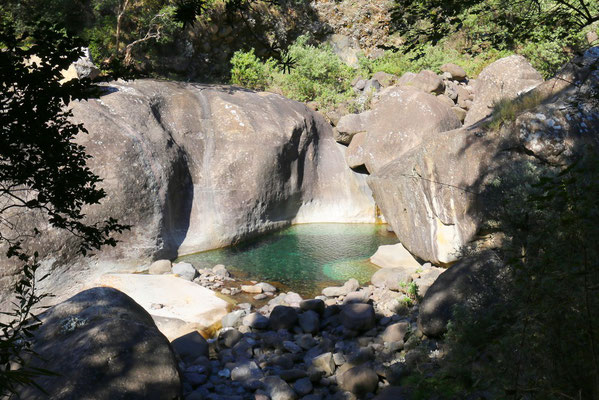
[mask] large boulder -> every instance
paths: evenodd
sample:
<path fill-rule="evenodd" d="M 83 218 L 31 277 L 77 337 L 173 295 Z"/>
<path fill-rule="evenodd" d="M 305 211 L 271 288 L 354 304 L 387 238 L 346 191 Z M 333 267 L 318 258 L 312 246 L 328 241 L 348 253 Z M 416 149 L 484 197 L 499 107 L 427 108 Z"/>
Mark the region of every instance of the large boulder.
<path fill-rule="evenodd" d="M 373 108 L 366 137 L 362 145 L 364 154 L 364 162 L 367 169 L 372 174 L 386 164 L 417 146 L 428 136 L 460 127 L 461 123 L 448 105 L 439 100 L 435 96 L 410 86 L 393 86 L 382 91 L 379 100 Z"/>
<path fill-rule="evenodd" d="M 136 399 L 159 399 L 170 400 L 181 396 L 181 384 L 176 359 L 167 339 L 158 331 L 149 314 L 128 296 L 114 289 L 100 287 L 87 290 L 51 308 L 41 316 L 42 325 L 35 333 L 33 350 L 39 354 L 40 358 L 32 358 L 30 366 L 47 369 L 57 375 L 37 377 L 36 383 L 45 390 L 47 395 L 32 387 L 21 389 L 20 398 L 33 399 L 79 399 L 110 400 L 119 398 Z"/>
<path fill-rule="evenodd" d="M 102 249 L 93 260 L 77 258 L 76 238 L 62 231 L 51 229 L 24 243 L 24 248 L 39 253 L 46 272 L 56 271 L 45 282 L 55 294 L 65 295 L 74 292 L 94 276 L 110 271 L 133 271 L 135 266 L 158 259 L 171 259 L 179 255 L 220 247 L 293 223 L 322 222 L 375 222 L 375 207 L 364 180 L 345 166 L 343 147 L 335 143 L 330 125 L 319 115 L 302 104 L 275 94 L 253 92 L 243 89 L 150 80 L 106 83 L 99 98 L 72 104 L 74 120 L 83 123 L 89 133 L 80 135 L 77 140 L 91 157 L 88 161 L 89 167 L 104 180 L 100 184 L 107 194 L 101 205 L 84 210 L 89 222 L 102 221 L 114 216 L 120 223 L 133 225 L 131 231 L 120 235 L 118 247 Z M 19 264 L 0 259 L 2 288 L 10 288 Z M 22 221 L 41 228 L 47 224 Z"/>
<path fill-rule="evenodd" d="M 374 255 L 370 257 L 370 262 L 384 268 L 405 268 L 407 267 L 417 269 L 422 265 L 409 253 L 401 243 L 398 243 L 394 245 L 383 245 L 378 248 Z"/>
<path fill-rule="evenodd" d="M 401 243 L 418 258 L 436 265 L 450 264 L 458 259 L 462 247 L 475 239 L 486 210 L 501 205 L 502 187 L 506 189 L 528 184 L 525 180 L 547 168 L 570 164 L 581 152 L 598 151 L 599 137 L 595 134 L 599 129 L 599 113 L 592 93 L 598 89 L 596 76 L 599 72 L 595 64 L 589 61 L 593 57 L 590 53 L 581 63 L 588 72 L 570 75 L 587 77 L 578 85 L 565 86 L 545 102 L 529 110 L 523 110 L 514 121 L 509 121 L 499 130 L 489 131 L 478 125 L 428 136 L 426 141 L 386 165 L 367 178 L 376 202 Z"/>
<path fill-rule="evenodd" d="M 336 141 L 343 144 L 350 144 L 354 135 L 366 131 L 370 120 L 371 112 L 370 110 L 359 114 L 348 114 L 340 118 L 336 127 L 334 130 L 334 136 Z"/>
<path fill-rule="evenodd" d="M 171 340 L 189 332 L 206 330 L 217 323 L 226 315 L 231 305 L 219 297 L 211 290 L 173 275 L 118 274 L 108 274 L 101 276 L 94 285 L 108 286 L 120 290 L 129 296 L 146 310 L 153 317 L 161 332 Z"/>
<path fill-rule="evenodd" d="M 513 55 L 496 61 L 485 68 L 479 75 L 474 85 L 474 101 L 465 119 L 465 125 L 470 125 L 490 115 L 494 103 L 502 99 L 514 99 L 521 93 L 531 90 L 543 82 L 543 78 L 525 58 L 517 55 Z"/>
<path fill-rule="evenodd" d="M 419 308 L 418 325 L 420 330 L 429 337 L 439 337 L 447 330 L 447 324 L 451 319 L 455 305 L 465 305 L 467 301 L 484 296 L 489 297 L 489 293 L 498 289 L 503 278 L 501 273 L 503 266 L 498 257 L 489 251 L 475 257 L 465 258 L 442 273 L 428 290 L 420 304 Z"/>

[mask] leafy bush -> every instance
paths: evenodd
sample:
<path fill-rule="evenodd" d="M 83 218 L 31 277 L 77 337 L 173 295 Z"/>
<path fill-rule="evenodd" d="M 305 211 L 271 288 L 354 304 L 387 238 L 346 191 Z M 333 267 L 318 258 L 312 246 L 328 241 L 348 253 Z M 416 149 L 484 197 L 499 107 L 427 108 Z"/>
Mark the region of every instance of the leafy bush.
<path fill-rule="evenodd" d="M 236 52 L 231 60 L 232 67 L 231 74 L 231 82 L 253 89 L 264 89 L 279 92 L 292 99 L 305 102 L 314 101 L 321 108 L 330 108 L 352 97 L 351 80 L 354 74 L 353 69 L 343 63 L 330 47 L 322 46 L 317 47 L 308 43 L 308 36 L 301 36 L 288 48 L 288 55 L 293 61 L 293 67 L 289 73 L 285 73 L 275 67 L 276 63 L 274 60 L 260 61 L 254 54 L 253 49 L 247 52 L 241 51 Z"/>
<path fill-rule="evenodd" d="M 245 52 L 241 50 L 235 52 L 230 61 L 232 66 L 231 73 L 231 83 L 252 89 L 259 90 L 264 90 L 269 84 L 273 70 L 271 61 L 263 62 L 254 54 L 254 48 L 249 51 Z"/>
<path fill-rule="evenodd" d="M 301 36 L 288 49 L 289 54 L 295 61 L 294 67 L 289 74 L 275 73 L 273 77 L 273 86 L 280 89 L 286 96 L 299 101 L 313 101 L 323 108 L 332 107 L 353 96 L 351 89 L 351 80 L 353 76 L 353 70 L 342 62 L 340 58 L 334 53 L 330 47 L 324 46 L 318 47 L 308 44 L 308 36 Z"/>

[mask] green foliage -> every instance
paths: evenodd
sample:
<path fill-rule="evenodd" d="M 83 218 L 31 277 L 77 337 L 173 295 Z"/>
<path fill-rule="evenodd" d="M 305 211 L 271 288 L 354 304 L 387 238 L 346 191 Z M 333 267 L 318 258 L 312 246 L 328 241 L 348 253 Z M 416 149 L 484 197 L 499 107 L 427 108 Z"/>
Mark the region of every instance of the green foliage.
<path fill-rule="evenodd" d="M 487 129 L 494 130 L 499 129 L 504 124 L 516 121 L 517 116 L 526 111 L 533 109 L 541 103 L 543 99 L 539 93 L 533 90 L 532 92 L 526 93 L 515 99 L 502 99 L 494 103 L 493 107 L 492 118 L 486 125 Z"/>
<path fill-rule="evenodd" d="M 308 44 L 308 36 L 302 36 L 288 48 L 288 53 L 295 61 L 294 67 L 289 74 L 277 73 L 273 74 L 273 86 L 279 88 L 286 96 L 299 101 L 314 101 L 322 108 L 331 107 L 354 96 L 351 90 L 351 80 L 353 76 L 353 70 L 342 62 L 330 47 L 322 46 L 318 47 Z"/>
<path fill-rule="evenodd" d="M 599 238 L 599 157 L 589 155 L 571 166 L 555 171 L 549 169 L 523 170 L 523 174 L 505 180 L 489 188 L 489 194 L 503 193 L 499 201 L 503 206 L 493 207 L 492 218 L 506 235 L 506 241 L 500 250 L 508 265 L 506 271 L 508 278 L 501 290 L 502 298 L 478 302 L 472 302 L 455 311 L 447 339 L 451 351 L 446 362 L 444 373 L 452 376 L 471 391 L 483 390 L 495 398 L 526 398 L 553 399 L 570 398 L 593 399 L 599 396 L 599 329 L 599 249 L 596 244 Z"/>
<path fill-rule="evenodd" d="M 272 63 L 271 61 L 264 62 L 255 56 L 253 48 L 249 51 L 245 52 L 241 50 L 235 52 L 230 61 L 232 66 L 231 73 L 231 83 L 256 90 L 264 90 L 269 84 L 270 76 L 273 72 Z"/>
<path fill-rule="evenodd" d="M 31 353 L 30 343 L 32 332 L 39 324 L 34 314 L 36 304 L 45 296 L 36 294 L 35 284 L 44 278 L 36 279 L 35 274 L 38 267 L 37 254 L 30 255 L 22 248 L 23 240 L 33 238 L 40 240 L 41 231 L 49 227 L 66 230 L 79 239 L 78 250 L 83 255 L 104 245 L 116 245 L 113 233 L 129 229 L 112 218 L 99 222 L 86 221 L 83 208 L 97 204 L 105 196 L 105 192 L 97 186 L 102 180 L 85 165 L 88 157 L 84 147 L 74 142 L 75 135 L 87 133 L 83 125 L 71 123 L 72 112 L 67 108 L 73 99 L 87 99 L 91 89 L 89 80 L 72 80 L 63 84 L 61 72 L 81 56 L 81 42 L 58 30 L 42 23 L 29 32 L 18 33 L 13 23 L 4 17 L 0 22 L 0 42 L 3 48 L 0 54 L 0 193 L 0 242 L 7 245 L 7 257 L 12 257 L 23 264 L 21 275 L 15 287 L 16 300 L 13 311 L 6 313 L 11 319 L 8 323 L 0 324 L 0 397 L 20 384 L 33 385 L 35 376 L 48 372 L 29 368 L 23 362 L 23 353 Z M 29 230 L 20 223 L 23 213 L 38 214 L 37 225 Z M 21 365 L 17 370 L 12 367 L 16 364 Z"/>
<path fill-rule="evenodd" d="M 392 16 L 394 28 L 407 40 L 402 53 L 411 54 L 411 58 L 430 57 L 431 46 L 440 50 L 439 44 L 451 42 L 451 48 L 457 50 L 459 54 L 466 54 L 474 58 L 492 52 L 500 52 L 513 51 L 527 56 L 538 70 L 546 77 L 550 76 L 566 61 L 571 58 L 574 51 L 584 45 L 583 37 L 584 29 L 599 19 L 599 7 L 596 2 L 583 0 L 575 2 L 562 1 L 528 0 L 516 2 L 501 0 L 482 1 L 478 0 L 458 1 L 424 0 L 397 1 Z M 470 71 L 463 65 L 471 75 L 475 76 L 477 71 Z"/>
<path fill-rule="evenodd" d="M 255 56 L 253 49 L 248 52 L 240 51 L 236 52 L 232 59 L 231 82 L 254 89 L 264 89 L 281 92 L 285 96 L 295 100 L 306 102 L 313 101 L 317 103 L 320 108 L 330 108 L 354 96 L 351 87 L 351 80 L 354 74 L 353 70 L 342 62 L 329 47 L 308 44 L 308 36 L 302 36 L 288 48 L 288 55 L 293 61 L 293 67 L 288 71 L 283 71 L 276 68 L 277 61 L 270 59 L 262 62 Z"/>

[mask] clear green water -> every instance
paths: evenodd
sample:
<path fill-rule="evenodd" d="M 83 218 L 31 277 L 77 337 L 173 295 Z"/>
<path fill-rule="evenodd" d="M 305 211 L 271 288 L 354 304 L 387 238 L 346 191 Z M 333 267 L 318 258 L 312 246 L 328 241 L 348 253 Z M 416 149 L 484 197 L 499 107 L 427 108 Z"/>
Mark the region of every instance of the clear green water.
<path fill-rule="evenodd" d="M 254 240 L 226 248 L 181 257 L 178 261 L 190 262 L 198 268 L 212 267 L 217 264 L 223 264 L 239 279 L 271 282 L 283 290 L 292 290 L 304 296 L 312 296 L 318 294 L 324 287 L 341 283 L 350 278 L 355 278 L 362 283 L 368 282 L 376 269 L 368 260 L 380 245 L 398 243 L 394 234 L 387 232 L 385 225 L 363 224 L 303 224 L 293 226 L 278 232 L 266 235 Z"/>

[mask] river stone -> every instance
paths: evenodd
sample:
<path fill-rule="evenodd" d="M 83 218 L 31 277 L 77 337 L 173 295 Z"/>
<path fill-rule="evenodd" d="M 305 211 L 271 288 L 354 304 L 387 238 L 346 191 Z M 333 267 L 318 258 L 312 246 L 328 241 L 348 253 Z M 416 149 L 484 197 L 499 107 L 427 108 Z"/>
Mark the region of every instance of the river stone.
<path fill-rule="evenodd" d="M 272 330 L 276 330 L 283 329 L 292 330 L 298 320 L 298 316 L 296 310 L 291 307 L 280 305 L 275 306 L 270 315 L 269 320 L 269 325 Z"/>
<path fill-rule="evenodd" d="M 204 338 L 196 331 L 182 336 L 172 341 L 171 345 L 184 362 L 191 362 L 201 356 L 208 356 L 208 344 Z"/>
<path fill-rule="evenodd" d="M 352 278 L 344 283 L 343 287 L 328 287 L 322 290 L 323 295 L 329 297 L 334 297 L 343 296 L 351 292 L 356 290 L 360 287 L 359 283 L 356 279 Z"/>
<path fill-rule="evenodd" d="M 393 245 L 386 245 L 380 246 L 375 253 L 370 259 L 370 262 L 384 268 L 420 268 L 421 264 L 415 259 L 413 255 L 409 253 L 401 243 L 398 243 Z"/>
<path fill-rule="evenodd" d="M 232 327 L 239 325 L 240 320 L 248 313 L 244 310 L 236 310 L 227 314 L 222 318 L 221 323 L 223 328 Z"/>
<path fill-rule="evenodd" d="M 180 277 L 189 281 L 193 281 L 193 279 L 198 275 L 197 271 L 192 264 L 184 262 L 180 262 L 173 265 L 172 270 L 173 273 L 179 275 Z"/>
<path fill-rule="evenodd" d="M 369 304 L 358 303 L 344 304 L 340 313 L 342 325 L 347 329 L 354 331 L 365 331 L 371 329 L 375 324 L 375 315 L 373 307 Z"/>
<path fill-rule="evenodd" d="M 170 260 L 166 260 L 162 259 L 164 260 L 158 260 L 152 263 L 149 268 L 149 273 L 152 274 L 157 275 L 164 274 L 168 274 L 172 272 L 172 264 Z"/>
<path fill-rule="evenodd" d="M 244 326 L 248 326 L 252 328 L 262 330 L 267 328 L 269 323 L 269 319 L 261 314 L 256 312 L 255 312 L 248 315 L 243 318 L 242 322 Z"/>
<path fill-rule="evenodd" d="M 350 369 L 342 374 L 340 386 L 343 389 L 359 396 L 369 393 L 375 392 L 378 387 L 378 375 L 367 365 L 362 365 Z"/>
<path fill-rule="evenodd" d="M 190 332 L 206 329 L 219 322 L 228 311 L 229 303 L 219 297 L 211 290 L 173 275 L 123 274 L 107 274 L 101 276 L 94 282 L 87 283 L 96 286 L 107 286 L 115 288 L 127 294 L 151 314 L 161 332 L 171 340 Z M 161 307 L 152 306 L 160 303 Z"/>
<path fill-rule="evenodd" d="M 321 315 L 324 313 L 325 309 L 325 305 L 323 300 L 319 299 L 311 299 L 307 300 L 303 300 L 300 304 L 300 309 L 303 311 L 310 311 L 308 310 L 314 311 Z"/>
<path fill-rule="evenodd" d="M 412 275 L 416 272 L 417 268 L 413 267 L 406 267 L 402 268 L 383 268 L 376 271 L 371 278 L 372 284 L 377 287 L 391 289 L 389 290 L 399 291 L 402 283 L 408 283 L 412 281 Z"/>
<path fill-rule="evenodd" d="M 256 286 L 261 288 L 263 292 L 268 292 L 273 293 L 277 291 L 277 288 L 274 286 L 268 283 L 264 282 L 261 282 L 255 285 Z"/>
<path fill-rule="evenodd" d="M 293 223 L 330 222 L 375 222 L 374 203 L 362 177 L 346 168 L 343 149 L 334 141 L 331 126 L 321 115 L 310 110 L 303 104 L 272 93 L 259 93 L 239 88 L 147 79 L 101 83 L 102 96 L 84 101 L 72 101 L 73 122 L 83 124 L 89 133 L 76 136 L 77 145 L 85 146 L 88 168 L 102 178 L 101 187 L 107 195 L 100 204 L 85 208 L 86 220 L 92 223 L 114 217 L 122 224 L 133 225 L 131 230 L 115 237 L 120 242 L 117 247 L 106 246 L 91 260 L 77 254 L 76 238 L 58 229 L 48 230 L 41 226 L 43 240 L 29 239 L 22 246 L 38 252 L 45 269 L 39 273 L 53 272 L 39 287 L 59 296 L 52 299 L 55 303 L 75 293 L 96 277 L 108 272 L 130 272 L 138 265 L 200 251 L 223 247 Z M 6 301 L 20 267 L 19 262 L 5 259 L 6 247 L 0 249 L 0 304 Z M 29 218 L 21 218 L 20 231 L 35 223 L 33 215 Z"/>
<path fill-rule="evenodd" d="M 215 265 L 212 269 L 212 272 L 218 276 L 227 277 L 230 275 L 225 266 L 221 264 L 217 264 L 219 265 Z"/>
<path fill-rule="evenodd" d="M 231 380 L 236 381 L 256 380 L 263 378 L 263 372 L 254 361 L 243 361 L 231 370 Z"/>
<path fill-rule="evenodd" d="M 43 325 L 34 333 L 33 350 L 41 357 L 30 360 L 28 366 L 51 370 L 56 376 L 38 376 L 35 381 L 48 393 L 43 393 L 32 387 L 19 388 L 20 399 L 80 399 L 109 400 L 122 398 L 133 399 L 172 399 L 181 397 L 181 385 L 176 358 L 167 340 L 156 328 L 150 315 L 127 295 L 112 288 L 98 287 L 83 292 L 49 309 L 40 316 Z"/>
<path fill-rule="evenodd" d="M 473 124 L 489 115 L 495 102 L 502 99 L 513 99 L 517 97 L 519 93 L 531 90 L 543 82 L 542 77 L 523 56 L 513 55 L 496 61 L 484 68 L 478 77 L 474 86 L 474 101 L 465 119 L 465 125 L 469 125 Z"/>
<path fill-rule="evenodd" d="M 403 343 L 406 335 L 411 328 L 410 324 L 407 322 L 399 322 L 388 326 L 384 331 L 381 336 L 384 342 L 399 342 Z"/>
<path fill-rule="evenodd" d="M 373 108 L 366 136 L 363 143 L 364 163 L 368 171 L 372 174 L 389 162 L 401 156 L 417 146 L 431 136 L 460 127 L 461 123 L 455 114 L 451 111 L 451 107 L 439 100 L 435 96 L 409 86 L 393 86 L 383 90 L 380 94 L 380 99 Z"/>
<path fill-rule="evenodd" d="M 319 315 L 314 311 L 308 310 L 299 315 L 299 324 L 303 331 L 307 333 L 316 334 L 319 330 L 320 322 Z"/>
<path fill-rule="evenodd" d="M 243 334 L 236 329 L 229 329 L 221 331 L 218 337 L 219 344 L 227 348 L 232 348 L 236 344 L 243 338 Z"/>
<path fill-rule="evenodd" d="M 449 72 L 451 75 L 453 79 L 460 81 L 465 79 L 467 75 L 465 70 L 460 66 L 457 65 L 453 63 L 446 63 L 439 68 L 443 72 Z"/>
<path fill-rule="evenodd" d="M 298 395 L 303 396 L 307 395 L 308 394 L 313 391 L 313 386 L 309 378 L 305 377 L 307 378 L 302 378 L 297 380 L 293 385 L 293 388 Z"/>
<path fill-rule="evenodd" d="M 263 290 L 262 287 L 261 287 L 257 285 L 242 285 L 241 288 L 242 291 L 246 293 L 251 293 L 255 294 L 258 293 L 262 293 Z"/>
<path fill-rule="evenodd" d="M 277 376 L 268 376 L 261 379 L 264 384 L 264 390 L 268 396 L 270 396 L 271 400 L 296 400 L 297 396 L 291 387 L 283 380 Z"/>
<path fill-rule="evenodd" d="M 333 355 L 330 351 L 319 355 L 312 360 L 312 367 L 317 371 L 319 371 L 325 374 L 325 376 L 330 376 L 334 374 L 335 370 L 335 364 L 333 359 Z"/>

